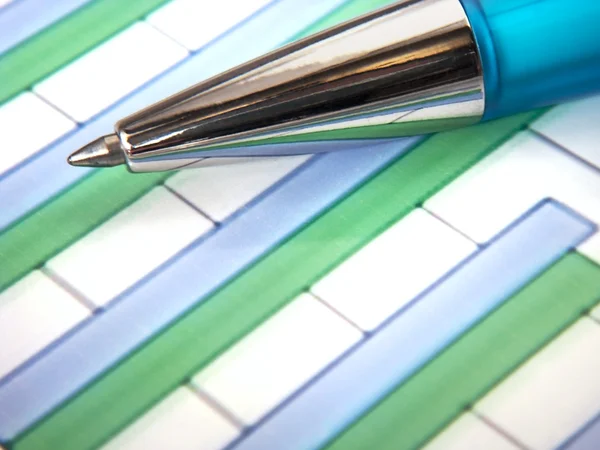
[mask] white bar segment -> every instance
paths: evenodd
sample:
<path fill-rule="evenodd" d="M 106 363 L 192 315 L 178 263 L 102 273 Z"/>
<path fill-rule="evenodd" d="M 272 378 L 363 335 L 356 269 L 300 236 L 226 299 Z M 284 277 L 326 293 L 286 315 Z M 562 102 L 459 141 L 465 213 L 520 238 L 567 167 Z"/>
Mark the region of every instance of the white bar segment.
<path fill-rule="evenodd" d="M 210 6 L 203 2 L 195 0 L 173 0 L 150 15 L 147 20 L 162 31 L 186 47 L 191 50 L 197 50 L 250 16 L 272 0 L 222 0 L 210 3 Z"/>
<path fill-rule="evenodd" d="M 239 431 L 229 422 L 198 397 L 188 387 L 181 387 L 175 391 L 110 441 L 104 446 L 102 450 L 141 450 L 158 449 L 181 450 L 214 450 L 222 448 L 238 436 Z"/>
<path fill-rule="evenodd" d="M 422 209 L 416 209 L 394 225 L 344 262 L 312 287 L 313 292 L 364 330 L 371 330 L 376 327 L 392 314 L 405 305 L 476 249 L 476 245 Z"/>
<path fill-rule="evenodd" d="M 423 450 L 519 450 L 519 448 L 470 412 L 460 416 L 457 420 L 452 423 L 424 447 Z"/>
<path fill-rule="evenodd" d="M 185 49 L 144 22 L 137 22 L 98 47 L 87 53 L 35 86 L 34 91 L 65 112 L 80 123 L 86 121 L 147 81 L 161 73 L 189 54 Z"/>
<path fill-rule="evenodd" d="M 485 243 L 541 200 L 550 197 L 563 203 L 594 222 L 600 225 L 600 173 L 595 169 L 529 132 L 524 132 L 513 138 L 426 202 L 425 207 L 478 242 Z M 600 235 L 597 233 L 579 247 L 580 251 L 600 264 Z"/>
<path fill-rule="evenodd" d="M 184 197 L 191 203 L 217 221 L 222 221 L 308 159 L 308 155 L 279 158 L 260 158 L 255 161 L 203 167 L 196 169 L 186 169 L 167 180 L 166 185 Z"/>
<path fill-rule="evenodd" d="M 529 448 L 536 449 L 553 449 L 584 425 L 600 411 L 600 327 L 589 318 L 583 318 L 557 338 L 482 399 L 474 408 L 502 429 Z"/>
<path fill-rule="evenodd" d="M 74 128 L 75 123 L 30 92 L 24 92 L 0 107 L 0 122 L 1 126 L 0 139 L 0 174 L 24 160 L 55 140 Z"/>
<path fill-rule="evenodd" d="M 554 108 L 532 124 L 532 128 L 600 169 L 600 152 L 598 148 L 600 141 L 600 95 L 560 106 Z"/>
<path fill-rule="evenodd" d="M 48 267 L 67 281 L 91 301 L 98 305 L 103 305 L 203 234 L 212 227 L 212 223 L 163 187 L 157 187 L 134 203 L 47 262 Z"/>
<path fill-rule="evenodd" d="M 253 424 L 301 386 L 352 345 L 361 339 L 362 333 L 308 294 L 303 294 L 256 329 L 199 373 L 192 382 L 230 411 L 245 424 Z"/>
<path fill-rule="evenodd" d="M 63 289 L 39 271 L 35 270 L 0 294 L 0 379 L 26 361 L 88 316 L 90 311 Z"/>

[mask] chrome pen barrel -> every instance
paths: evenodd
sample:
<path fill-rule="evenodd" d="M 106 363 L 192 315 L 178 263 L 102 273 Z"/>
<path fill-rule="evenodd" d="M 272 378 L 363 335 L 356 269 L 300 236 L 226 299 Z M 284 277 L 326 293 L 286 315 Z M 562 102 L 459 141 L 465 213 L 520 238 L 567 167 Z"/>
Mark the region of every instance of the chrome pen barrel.
<path fill-rule="evenodd" d="M 474 123 L 480 120 L 484 111 L 484 90 L 481 63 L 470 24 L 459 0 L 403 0 L 291 44 L 189 88 L 118 122 L 116 133 L 125 152 L 126 161 L 131 171 L 164 170 L 185 166 L 207 157 L 241 157 L 249 155 L 286 155 L 327 150 L 329 141 L 369 139 L 421 134 Z"/>

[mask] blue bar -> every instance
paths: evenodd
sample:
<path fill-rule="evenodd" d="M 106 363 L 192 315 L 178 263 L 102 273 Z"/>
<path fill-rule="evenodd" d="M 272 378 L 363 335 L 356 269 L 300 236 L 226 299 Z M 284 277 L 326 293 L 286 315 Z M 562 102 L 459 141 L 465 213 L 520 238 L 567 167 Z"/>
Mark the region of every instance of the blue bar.
<path fill-rule="evenodd" d="M 584 427 L 558 448 L 562 450 L 598 450 L 600 447 L 600 415 L 598 415 Z"/>
<path fill-rule="evenodd" d="M 378 328 L 373 335 L 354 347 L 335 364 L 298 392 L 232 445 L 237 450 L 263 450 L 268 448 L 289 450 L 320 448 L 360 417 L 434 356 L 564 254 L 594 232 L 595 226 L 553 201 L 544 201 L 496 238 L 486 247 L 470 257 Z"/>
<path fill-rule="evenodd" d="M 418 140 L 413 138 L 394 141 L 370 147 L 318 155 L 224 223 L 212 234 L 199 240 L 109 304 L 106 311 L 97 315 L 6 379 L 0 385 L 0 441 L 9 441 L 64 401 L 76 394 L 79 390 L 144 342 L 200 302 L 208 295 L 258 259 L 355 187 L 389 164 L 414 144 Z"/>
<path fill-rule="evenodd" d="M 15 0 L 14 4 L 10 4 L 0 10 L 0 56 L 7 51 L 43 29 L 50 26 L 61 19 L 92 0 Z"/>
<path fill-rule="evenodd" d="M 262 54 L 282 44 L 341 4 L 345 0 L 313 0 L 300 2 L 296 0 L 279 0 L 262 9 L 251 18 L 198 51 L 176 66 L 138 89 L 88 122 L 0 177 L 0 231 L 44 202 L 88 174 L 90 169 L 69 167 L 65 162 L 68 155 L 78 148 L 101 135 L 112 132 L 114 124 L 117 120 L 197 82 Z M 252 37 L 252 44 L 248 45 L 248 37 Z M 293 21 L 281 19 L 294 17 Z"/>

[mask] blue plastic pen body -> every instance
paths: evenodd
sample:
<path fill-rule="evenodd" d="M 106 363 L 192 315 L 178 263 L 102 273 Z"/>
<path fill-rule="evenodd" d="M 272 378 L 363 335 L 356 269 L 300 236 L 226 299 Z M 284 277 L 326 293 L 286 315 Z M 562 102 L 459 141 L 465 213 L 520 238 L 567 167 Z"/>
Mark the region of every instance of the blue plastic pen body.
<path fill-rule="evenodd" d="M 490 119 L 561 102 L 600 92 L 600 0 L 461 0 L 471 23 L 481 55 L 484 75 L 486 105 L 484 119 Z"/>

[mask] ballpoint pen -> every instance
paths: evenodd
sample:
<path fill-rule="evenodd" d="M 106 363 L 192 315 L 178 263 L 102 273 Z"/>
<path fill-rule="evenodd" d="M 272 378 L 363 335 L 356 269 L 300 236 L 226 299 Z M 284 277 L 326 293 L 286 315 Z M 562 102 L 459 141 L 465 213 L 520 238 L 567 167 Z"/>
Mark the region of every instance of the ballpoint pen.
<path fill-rule="evenodd" d="M 298 41 L 202 82 L 117 122 L 114 134 L 101 137 L 72 154 L 68 160 L 71 165 L 104 167 L 126 164 L 131 172 L 167 170 L 190 166 L 201 160 L 220 161 L 224 158 L 286 155 L 326 151 L 335 148 L 350 148 L 371 139 L 423 134 L 467 125 L 600 92 L 600 0 L 402 0 Z"/>

